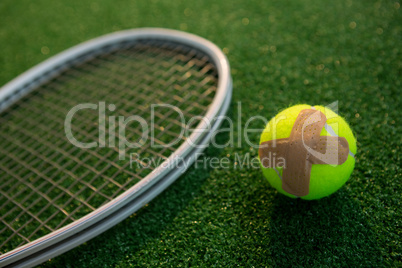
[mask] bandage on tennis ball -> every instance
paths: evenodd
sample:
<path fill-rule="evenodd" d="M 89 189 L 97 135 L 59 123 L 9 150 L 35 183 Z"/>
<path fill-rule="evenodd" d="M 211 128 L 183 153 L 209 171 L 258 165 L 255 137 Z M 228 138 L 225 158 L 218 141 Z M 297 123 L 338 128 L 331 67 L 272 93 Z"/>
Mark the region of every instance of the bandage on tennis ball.
<path fill-rule="evenodd" d="M 282 111 L 269 122 L 261 135 L 259 153 L 259 157 L 263 173 L 273 187 L 283 194 L 294 198 L 298 197 L 308 200 L 319 199 L 335 192 L 348 180 L 354 168 L 356 149 L 356 140 L 349 126 L 344 119 L 328 108 L 322 106 L 296 105 Z"/>

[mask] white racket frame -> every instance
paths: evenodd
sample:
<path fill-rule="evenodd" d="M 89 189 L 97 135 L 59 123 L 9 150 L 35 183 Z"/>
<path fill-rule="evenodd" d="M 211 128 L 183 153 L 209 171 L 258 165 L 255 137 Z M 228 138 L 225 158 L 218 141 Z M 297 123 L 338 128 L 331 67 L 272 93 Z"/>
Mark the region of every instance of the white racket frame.
<path fill-rule="evenodd" d="M 0 90 L 0 113 L 27 94 L 42 84 L 48 81 L 78 61 L 82 61 L 85 56 L 108 46 L 125 42 L 134 42 L 139 39 L 157 39 L 180 43 L 197 49 L 209 56 L 217 69 L 219 79 L 215 96 L 208 110 L 203 119 L 188 139 L 198 146 L 192 146 L 189 142 L 184 142 L 165 162 L 171 163 L 176 159 L 185 159 L 190 164 L 194 162 L 198 153 L 202 151 L 209 142 L 213 133 L 219 126 L 230 104 L 232 92 L 232 83 L 229 64 L 225 55 L 216 45 L 205 39 L 195 35 L 175 30 L 158 28 L 142 28 L 112 33 L 80 44 L 50 58 L 27 71 L 5 85 Z M 33 266 L 67 251 L 81 244 L 112 227 L 136 211 L 164 190 L 178 177 L 182 174 L 189 165 L 174 166 L 162 164 L 141 181 L 113 200 L 78 220 L 45 236 L 4 254 L 0 256 L 0 267 L 16 265 L 26 267 Z"/>

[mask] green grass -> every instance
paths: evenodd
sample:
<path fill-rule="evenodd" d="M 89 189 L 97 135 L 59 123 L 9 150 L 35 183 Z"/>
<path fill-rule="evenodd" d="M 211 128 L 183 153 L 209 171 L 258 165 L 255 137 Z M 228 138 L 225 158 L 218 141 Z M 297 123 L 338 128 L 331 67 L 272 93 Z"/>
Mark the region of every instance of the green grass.
<path fill-rule="evenodd" d="M 242 125 L 252 116 L 259 115 L 269 118 L 285 107 L 299 103 L 326 105 L 339 100 L 339 112 L 350 124 L 356 135 L 358 146 L 356 166 L 351 178 L 343 188 L 328 198 L 311 202 L 289 199 L 280 195 L 271 188 L 258 169 L 191 169 L 166 191 L 140 211 L 108 231 L 83 245 L 45 263 L 43 267 L 66 267 L 187 266 L 357 266 L 370 267 L 402 265 L 401 158 L 401 109 L 402 15 L 399 1 L 321 1 L 317 0 L 293 1 L 228 1 L 224 3 L 213 1 L 115 1 L 87 2 L 75 0 L 63 3 L 56 1 L 7 1 L 0 2 L 0 84 L 2 85 L 30 67 L 78 43 L 112 31 L 147 26 L 179 29 L 194 33 L 211 40 L 226 52 L 231 65 L 234 84 L 234 96 L 229 114 L 234 120 L 239 112 L 237 101 L 242 103 Z M 210 148 L 206 151 L 207 157 L 229 155 L 233 161 L 235 153 L 256 157 L 257 153 L 242 137 L 242 144 L 222 149 Z M 251 142 L 258 143 L 259 133 L 249 134 Z M 228 139 L 224 134 L 219 137 L 223 144 Z M 262 122 L 255 122 L 256 127 L 263 128 Z"/>

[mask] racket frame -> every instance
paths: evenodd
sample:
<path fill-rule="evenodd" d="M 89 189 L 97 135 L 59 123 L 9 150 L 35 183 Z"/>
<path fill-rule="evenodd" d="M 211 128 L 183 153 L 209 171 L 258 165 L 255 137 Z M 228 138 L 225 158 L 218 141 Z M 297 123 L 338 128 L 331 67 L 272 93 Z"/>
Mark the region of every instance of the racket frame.
<path fill-rule="evenodd" d="M 216 45 L 209 41 L 196 35 L 175 30 L 158 28 L 141 28 L 112 33 L 82 43 L 56 55 L 30 69 L 5 85 L 0 90 L 0 114 L 21 98 L 58 75 L 73 65 L 86 61 L 95 55 L 101 54 L 107 47 L 108 51 L 114 45 L 118 48 L 121 43 L 133 43 L 138 40 L 149 39 L 173 42 L 197 49 L 210 57 L 218 72 L 218 84 L 214 98 L 207 112 L 194 131 L 188 138 L 196 148 L 187 142 L 183 142 L 180 146 L 164 163 L 168 161 L 172 162 L 176 159 L 187 159 L 192 164 L 195 160 L 195 155 L 204 149 L 213 134 L 223 120 L 215 118 L 225 115 L 229 105 L 232 93 L 232 83 L 229 64 L 225 55 Z M 162 164 L 138 183 L 111 201 L 76 221 L 51 233 L 13 250 L 0 255 L 0 266 L 13 265 L 32 266 L 64 252 L 86 241 L 110 228 L 143 206 L 171 184 L 189 165 L 177 168 L 173 165 L 166 165 Z M 116 215 L 115 219 L 110 215 Z"/>

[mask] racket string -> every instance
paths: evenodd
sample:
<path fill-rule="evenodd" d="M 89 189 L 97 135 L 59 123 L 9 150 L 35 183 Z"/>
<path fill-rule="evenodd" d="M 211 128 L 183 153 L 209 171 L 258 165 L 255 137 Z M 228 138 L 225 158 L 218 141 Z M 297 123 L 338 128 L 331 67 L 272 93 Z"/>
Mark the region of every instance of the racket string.
<path fill-rule="evenodd" d="M 88 214 L 114 198 L 147 176 L 156 167 L 140 160 L 134 165 L 129 161 L 120 161 L 118 147 L 83 149 L 73 146 L 67 139 L 64 132 L 64 123 L 67 112 L 77 104 L 88 103 L 98 104 L 102 102 L 115 105 L 116 110 L 106 115 L 106 119 L 138 115 L 148 122 L 151 120 L 151 104 L 170 104 L 182 112 L 186 123 L 193 117 L 204 115 L 215 94 L 218 79 L 216 70 L 208 57 L 196 50 L 172 43 L 162 43 L 158 41 L 143 41 L 136 44 L 126 44 L 119 49 L 95 56 L 91 56 L 90 60 L 75 65 L 25 97 L 0 115 L 0 233 L 8 238 L 0 243 L 0 252 L 2 253 L 49 233 Z M 187 137 L 179 137 L 179 133 L 186 125 L 173 109 L 159 107 L 154 114 L 154 145 L 149 142 L 139 148 L 126 150 L 126 156 L 134 152 L 142 157 L 166 160 Z M 98 111 L 86 111 L 76 113 L 72 122 L 72 130 L 75 137 L 82 142 L 97 141 L 99 132 Z M 115 131 L 115 140 L 124 138 L 133 142 L 139 139 L 142 133 L 137 124 L 126 124 L 126 138 Z M 179 142 L 167 146 L 173 140 L 178 138 Z M 122 127 L 116 119 L 116 127 Z"/>

